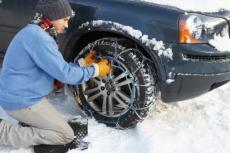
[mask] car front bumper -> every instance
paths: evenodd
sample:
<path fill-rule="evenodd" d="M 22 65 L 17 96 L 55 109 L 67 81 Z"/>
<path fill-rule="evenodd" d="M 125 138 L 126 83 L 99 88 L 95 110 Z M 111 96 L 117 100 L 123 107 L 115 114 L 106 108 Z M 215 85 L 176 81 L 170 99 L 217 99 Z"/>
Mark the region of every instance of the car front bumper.
<path fill-rule="evenodd" d="M 214 89 L 226 83 L 230 80 L 230 72 L 225 72 L 227 73 L 215 74 L 177 74 L 175 81 L 169 84 L 166 83 L 162 84 L 162 89 L 161 93 L 162 99 L 165 102 L 169 102 L 185 100 L 191 98 L 198 96 Z"/>
<path fill-rule="evenodd" d="M 161 97 L 164 102 L 171 102 L 184 100 L 198 96 L 214 89 L 230 81 L 230 52 L 218 52 L 212 47 L 207 44 L 203 44 L 199 45 L 176 45 L 172 46 L 174 54 L 173 60 L 165 60 L 166 64 L 165 65 L 165 69 L 167 78 L 161 82 L 160 87 L 161 93 Z M 167 81 L 169 79 L 172 81 Z"/>

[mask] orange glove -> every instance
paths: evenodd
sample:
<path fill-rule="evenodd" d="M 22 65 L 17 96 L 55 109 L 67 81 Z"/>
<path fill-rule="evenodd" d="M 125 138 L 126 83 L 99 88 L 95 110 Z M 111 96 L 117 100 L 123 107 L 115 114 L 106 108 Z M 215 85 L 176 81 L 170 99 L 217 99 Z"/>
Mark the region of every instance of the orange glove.
<path fill-rule="evenodd" d="M 84 58 L 80 58 L 78 61 L 80 65 L 80 66 L 84 66 L 88 67 L 94 63 L 96 63 L 95 56 L 96 56 L 96 52 L 97 51 L 93 50 L 89 52 L 89 54 L 88 52 Z"/>
<path fill-rule="evenodd" d="M 107 59 L 102 59 L 100 62 L 96 63 L 93 64 L 93 65 L 95 68 L 94 77 L 99 76 L 99 77 L 103 77 L 109 74 L 111 70 L 112 69 L 111 64 Z"/>

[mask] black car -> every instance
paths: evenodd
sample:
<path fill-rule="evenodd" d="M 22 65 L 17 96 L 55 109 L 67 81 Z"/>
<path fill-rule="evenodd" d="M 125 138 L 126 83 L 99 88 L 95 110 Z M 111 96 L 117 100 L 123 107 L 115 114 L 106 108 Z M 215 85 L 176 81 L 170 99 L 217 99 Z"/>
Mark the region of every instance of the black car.
<path fill-rule="evenodd" d="M 150 110 L 150 105 L 151 107 L 159 96 L 165 102 L 173 102 L 188 99 L 202 94 L 212 90 L 226 83 L 230 80 L 230 52 L 226 51 L 220 52 L 208 42 L 216 35 L 229 35 L 230 21 L 230 12 L 224 10 L 214 13 L 190 12 L 179 9 L 174 7 L 132 0 L 70 0 L 72 7 L 77 15 L 70 21 L 70 25 L 65 34 L 60 35 L 59 39 L 60 49 L 67 61 L 74 61 L 83 56 L 91 50 L 96 50 L 98 58 L 104 57 L 108 58 L 112 62 L 113 70 L 106 78 L 95 78 L 90 80 L 84 84 L 77 86 L 69 86 L 76 98 L 77 104 L 90 115 L 96 118 L 98 121 L 117 128 L 129 128 L 134 126 L 145 118 Z M 31 20 L 35 14 L 34 10 L 37 0 L 1 0 L 0 7 L 0 49 L 2 58 L 13 36 Z"/>

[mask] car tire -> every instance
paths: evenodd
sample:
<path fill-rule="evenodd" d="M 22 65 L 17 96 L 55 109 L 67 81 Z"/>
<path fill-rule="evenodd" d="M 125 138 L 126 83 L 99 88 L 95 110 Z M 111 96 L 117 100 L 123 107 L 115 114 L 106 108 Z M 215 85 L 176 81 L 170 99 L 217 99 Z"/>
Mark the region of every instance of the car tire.
<path fill-rule="evenodd" d="M 77 97 L 77 102 L 87 114 L 94 117 L 99 122 L 105 123 L 107 125 L 121 129 L 125 129 L 134 127 L 147 116 L 151 105 L 155 102 L 156 96 L 156 72 L 152 62 L 141 53 L 136 44 L 131 42 L 130 40 L 117 38 L 102 38 L 91 43 L 86 46 L 75 59 L 76 60 L 83 56 L 91 50 L 96 50 L 98 59 L 102 58 L 106 58 L 110 60 L 113 68 L 111 73 L 107 76 L 103 78 L 96 77 L 91 79 L 82 85 L 74 86 L 74 91 Z"/>

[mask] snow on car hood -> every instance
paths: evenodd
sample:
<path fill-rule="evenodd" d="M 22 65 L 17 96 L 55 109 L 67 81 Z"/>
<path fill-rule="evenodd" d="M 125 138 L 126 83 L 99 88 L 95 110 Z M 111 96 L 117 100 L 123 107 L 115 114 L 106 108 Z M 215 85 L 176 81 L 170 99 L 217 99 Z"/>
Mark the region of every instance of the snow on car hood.
<path fill-rule="evenodd" d="M 214 46 L 217 50 L 222 52 L 223 50 L 223 52 L 226 51 L 230 52 L 230 40 L 228 35 L 222 37 L 219 35 L 214 36 L 214 39 L 210 40 L 209 43 Z"/>
<path fill-rule="evenodd" d="M 177 7 L 183 10 L 189 10 L 187 11 L 194 10 L 192 11 L 210 12 L 216 12 L 222 9 L 230 10 L 230 4 L 229 0 L 135 0 L 138 1 L 143 1 L 160 4 L 165 5 L 167 5 Z"/>

